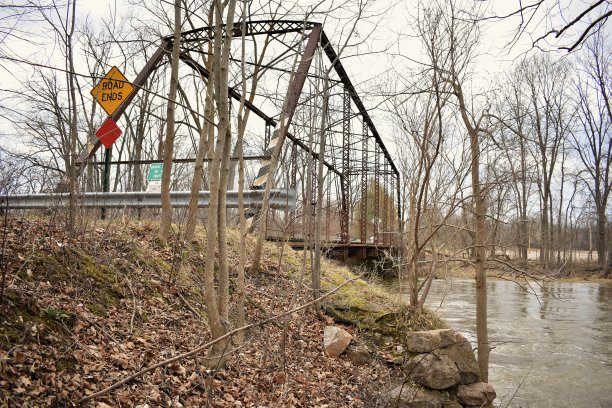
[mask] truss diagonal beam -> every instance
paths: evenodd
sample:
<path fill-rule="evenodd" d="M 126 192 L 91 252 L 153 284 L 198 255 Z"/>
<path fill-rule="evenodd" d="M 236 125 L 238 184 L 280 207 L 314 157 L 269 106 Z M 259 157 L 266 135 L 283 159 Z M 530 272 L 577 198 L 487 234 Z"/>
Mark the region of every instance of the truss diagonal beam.
<path fill-rule="evenodd" d="M 268 126 L 277 127 L 277 121 L 271 117 L 267 115 L 260 109 L 252 103 L 245 99 L 245 106 L 253 113 L 262 119 L 266 122 L 266 150 L 270 142 L 270 138 Z M 208 79 L 211 73 L 203 66 L 193 59 L 190 55 L 185 53 L 180 55 L 180 59 L 197 72 L 204 77 Z M 286 137 L 288 138 L 302 149 L 307 152 L 315 158 L 318 158 L 318 154 L 312 151 L 309 147 L 296 137 L 287 131 Z M 241 101 L 241 94 L 232 87 L 228 87 L 229 95 L 237 101 Z M 342 174 L 331 164 L 324 160 L 324 165 L 338 175 Z"/>
<path fill-rule="evenodd" d="M 399 177 L 399 173 L 376 128 L 373 122 L 355 89 L 337 54 L 324 31 L 321 35 L 321 45 L 329 60 L 333 65 L 336 72 L 340 78 L 346 90 L 350 95 L 359 112 L 362 116 L 364 121 L 368 124 L 370 131 L 375 138 L 377 143 L 397 177 Z"/>

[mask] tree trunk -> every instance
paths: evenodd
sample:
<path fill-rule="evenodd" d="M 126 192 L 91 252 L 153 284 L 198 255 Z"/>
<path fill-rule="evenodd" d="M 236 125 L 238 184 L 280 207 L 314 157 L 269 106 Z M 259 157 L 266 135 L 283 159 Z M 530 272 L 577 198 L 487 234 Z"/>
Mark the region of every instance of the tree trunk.
<path fill-rule="evenodd" d="M 70 22 L 66 21 L 66 27 L 70 27 L 66 34 L 66 55 L 68 72 L 65 74 L 68 75 L 70 120 L 69 159 L 67 163 L 66 173 L 68 181 L 69 193 L 69 200 L 67 229 L 70 235 L 74 238 L 76 231 L 75 232 L 76 215 L 77 186 L 76 171 L 76 162 L 77 156 L 76 147 L 78 134 L 77 123 L 77 107 L 75 78 L 74 74 L 75 70 L 74 66 L 73 45 L 72 37 L 74 33 L 76 16 L 76 0 L 71 0 L 73 1 L 69 4 L 71 13 Z"/>
<path fill-rule="evenodd" d="M 607 251 L 607 261 L 604 267 L 603 276 L 606 278 L 611 278 L 612 276 L 612 238 L 611 240 L 612 234 L 612 223 L 608 225 L 608 238 L 607 242 L 608 246 Z"/>
<path fill-rule="evenodd" d="M 244 211 L 244 203 L 243 194 L 245 183 L 245 171 L 243 149 L 243 138 L 246 127 L 246 122 L 243 116 L 246 94 L 246 69 L 245 65 L 246 61 L 246 43 L 245 39 L 246 31 L 246 12 L 248 5 L 248 1 L 244 0 L 242 13 L 241 62 L 242 93 L 240 103 L 238 110 L 238 132 L 236 145 L 238 160 L 238 206 L 240 237 L 240 249 L 238 268 L 238 274 L 236 288 L 238 312 L 236 322 L 236 327 L 242 327 L 246 325 L 245 306 L 245 278 L 246 256 L 246 219 Z M 236 336 L 236 343 L 241 345 L 244 341 L 244 332 L 242 331 Z"/>
<path fill-rule="evenodd" d="M 228 120 L 223 151 L 219 184 L 218 225 L 219 270 L 218 281 L 219 279 L 219 311 L 222 318 L 228 321 L 229 303 L 229 272 L 227 256 L 226 221 L 227 217 L 226 202 L 226 197 L 228 176 L 231 148 L 231 132 L 230 121 Z"/>
<path fill-rule="evenodd" d="M 488 339 L 487 308 L 486 265 L 486 233 L 485 222 L 486 210 L 485 199 L 480 182 L 480 159 L 479 130 L 473 126 L 470 120 L 462 89 L 457 80 L 454 77 L 453 87 L 459 103 L 459 110 L 470 139 L 471 159 L 471 171 L 474 217 L 474 228 L 475 234 L 474 238 L 475 262 L 476 297 L 476 322 L 478 353 L 478 363 L 482 382 L 488 382 L 488 368 L 490 348 Z"/>
<path fill-rule="evenodd" d="M 171 221 L 172 223 L 172 210 L 170 200 L 171 174 L 175 133 L 175 121 L 176 97 L 178 85 L 179 57 L 181 35 L 181 0 L 175 0 L 174 5 L 174 22 L 173 45 L 171 57 L 171 73 L 170 86 L 167 105 L 166 137 L 164 145 L 162 178 L 161 189 L 161 201 L 162 207 L 160 225 L 161 233 L 164 238 L 169 239 L 172 234 Z"/>
<path fill-rule="evenodd" d="M 217 0 L 214 5 L 215 9 L 215 35 L 214 42 L 213 63 L 217 70 L 214 76 L 216 104 L 219 120 L 217 131 L 217 138 L 211 163 L 209 167 L 210 197 L 209 211 L 207 223 L 207 232 L 205 274 L 205 302 L 208 310 L 209 322 L 213 339 L 219 338 L 225 334 L 226 330 L 221 320 L 227 315 L 228 305 L 228 286 L 227 251 L 219 249 L 219 289 L 220 293 L 218 298 L 215 289 L 215 263 L 217 244 L 223 245 L 225 236 L 219 229 L 225 229 L 225 216 L 224 211 L 219 211 L 221 204 L 225 206 L 225 196 L 227 187 L 220 172 L 225 171 L 224 164 L 225 149 L 231 148 L 226 143 L 230 126 L 228 88 L 228 68 L 232 35 L 232 30 L 228 30 L 223 38 L 223 22 L 224 7 L 221 1 Z M 222 355 L 226 350 L 228 341 L 221 341 L 211 348 L 209 366 L 222 365 L 225 359 Z M 232 28 L 234 19 L 236 0 L 230 0 L 227 6 L 227 12 L 226 25 Z"/>
<path fill-rule="evenodd" d="M 315 247 L 313 268 L 311 272 L 312 276 L 313 294 L 313 299 L 318 299 L 321 295 L 321 270 L 320 266 L 321 252 L 321 234 L 323 207 L 324 179 L 323 176 L 323 165 L 325 149 L 325 145 L 329 99 L 329 75 L 325 75 L 323 87 L 324 85 L 323 105 L 321 115 L 320 140 L 317 173 L 317 188 L 316 211 L 314 242 Z M 322 318 L 320 302 L 316 302 L 314 305 L 317 315 Z"/>
<path fill-rule="evenodd" d="M 212 42 L 208 41 L 208 57 L 206 61 L 206 67 L 210 74 L 206 84 L 206 92 L 204 112 L 204 120 L 201 131 L 197 149 L 190 195 L 190 199 L 187 211 L 187 219 L 185 227 L 184 237 L 186 241 L 190 242 L 193 238 L 197 222 L 198 208 L 198 198 L 202 185 L 205 174 L 203 161 L 207 154 L 210 150 L 209 141 L 214 138 L 214 127 L 212 124 L 214 120 L 214 82 L 213 80 L 215 68 L 212 62 L 212 55 L 213 53 Z M 213 15 L 214 7 L 211 7 L 208 14 L 208 23 L 211 27 L 213 23 Z"/>
<path fill-rule="evenodd" d="M 481 381 L 488 382 L 488 372 L 489 350 L 487 319 L 487 299 L 486 276 L 486 243 L 485 239 L 486 235 L 485 222 L 485 199 L 481 190 L 479 170 L 479 158 L 480 152 L 477 132 L 473 131 L 470 134 L 470 138 L 472 153 L 472 186 L 474 205 L 475 245 L 476 258 L 475 262 L 476 276 L 476 312 L 478 355 L 478 363 L 481 376 Z"/>
<path fill-rule="evenodd" d="M 598 264 L 602 266 L 606 265 L 606 235 L 607 219 L 604 206 L 597 205 L 597 238 L 596 242 L 597 248 L 596 248 L 598 256 Z"/>

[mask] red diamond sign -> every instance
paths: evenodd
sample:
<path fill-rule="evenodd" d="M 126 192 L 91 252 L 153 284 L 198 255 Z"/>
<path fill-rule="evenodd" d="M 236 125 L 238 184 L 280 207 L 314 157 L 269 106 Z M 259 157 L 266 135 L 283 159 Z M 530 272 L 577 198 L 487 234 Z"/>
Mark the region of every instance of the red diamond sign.
<path fill-rule="evenodd" d="M 118 138 L 122 133 L 122 131 L 117 125 L 115 121 L 109 116 L 95 134 L 100 141 L 108 150 L 112 145 Z"/>

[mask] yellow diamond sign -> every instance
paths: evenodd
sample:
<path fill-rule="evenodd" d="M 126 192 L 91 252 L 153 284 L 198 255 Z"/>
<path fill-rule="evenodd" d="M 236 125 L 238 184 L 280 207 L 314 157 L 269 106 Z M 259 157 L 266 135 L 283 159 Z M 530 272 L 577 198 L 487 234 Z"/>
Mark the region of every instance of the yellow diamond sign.
<path fill-rule="evenodd" d="M 119 108 L 134 91 L 134 87 L 121 72 L 116 66 L 113 66 L 103 79 L 92 89 L 91 94 L 106 112 L 110 117 Z"/>

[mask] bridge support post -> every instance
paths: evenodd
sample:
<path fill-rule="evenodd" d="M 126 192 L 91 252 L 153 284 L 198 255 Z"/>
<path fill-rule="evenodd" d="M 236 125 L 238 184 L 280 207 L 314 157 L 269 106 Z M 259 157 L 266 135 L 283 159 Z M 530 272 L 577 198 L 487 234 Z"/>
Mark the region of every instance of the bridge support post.
<path fill-rule="evenodd" d="M 297 160 L 298 156 L 297 145 L 293 143 L 291 153 L 291 160 L 290 164 L 291 172 L 290 184 L 291 188 L 297 189 Z M 295 216 L 295 212 L 291 212 L 289 215 L 289 220 L 288 220 L 291 224 L 291 236 L 295 237 L 296 231 L 296 227 L 295 223 L 296 219 Z"/>
<path fill-rule="evenodd" d="M 374 161 L 374 202 L 373 229 L 374 227 L 374 244 L 376 247 L 379 243 L 380 214 L 380 172 L 379 168 L 380 164 L 379 152 L 379 148 L 378 144 L 375 144 Z"/>
<path fill-rule="evenodd" d="M 341 189 L 342 200 L 341 205 L 341 239 L 343 244 L 344 252 L 343 256 L 346 261 L 348 258 L 348 246 L 350 243 L 349 220 L 349 196 L 350 180 L 349 181 L 350 170 L 350 95 L 346 87 L 343 94 L 343 106 L 342 129 L 343 140 L 342 149 L 342 166 Z"/>
<path fill-rule="evenodd" d="M 389 217 L 389 208 L 388 179 L 388 175 L 387 164 L 386 161 L 383 170 L 383 200 L 382 221 L 382 225 L 383 235 L 382 240 L 385 247 L 388 243 L 388 237 L 389 225 L 388 221 Z"/>
<path fill-rule="evenodd" d="M 361 193 L 360 224 L 360 236 L 361 244 L 363 244 L 362 253 L 362 258 L 367 258 L 367 245 L 368 205 L 368 193 L 367 189 L 368 185 L 368 125 L 364 118 L 362 133 L 363 137 L 362 142 L 361 185 Z"/>

